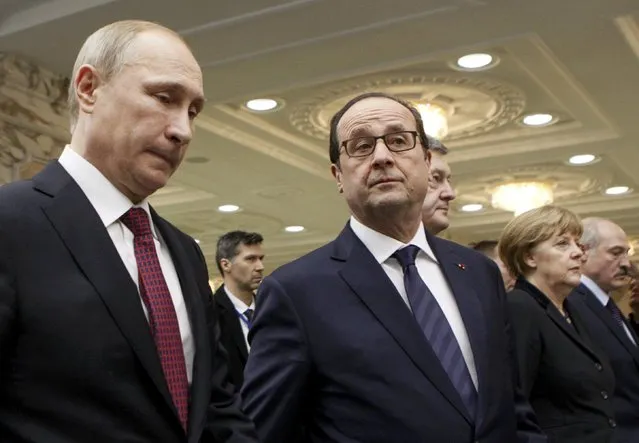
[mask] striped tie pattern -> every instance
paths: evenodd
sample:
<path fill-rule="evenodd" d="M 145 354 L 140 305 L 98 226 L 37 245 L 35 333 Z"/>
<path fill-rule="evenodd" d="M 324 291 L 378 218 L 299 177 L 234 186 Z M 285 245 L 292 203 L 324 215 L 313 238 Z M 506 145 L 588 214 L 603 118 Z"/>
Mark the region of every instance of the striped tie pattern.
<path fill-rule="evenodd" d="M 448 375 L 453 385 L 459 393 L 471 416 L 475 418 L 477 401 L 477 392 L 457 340 L 439 304 L 427 286 L 421 278 L 415 265 L 415 259 L 420 248 L 414 245 L 410 245 L 397 251 L 393 255 L 402 267 L 404 274 L 404 285 L 413 314 L 445 371 Z"/>

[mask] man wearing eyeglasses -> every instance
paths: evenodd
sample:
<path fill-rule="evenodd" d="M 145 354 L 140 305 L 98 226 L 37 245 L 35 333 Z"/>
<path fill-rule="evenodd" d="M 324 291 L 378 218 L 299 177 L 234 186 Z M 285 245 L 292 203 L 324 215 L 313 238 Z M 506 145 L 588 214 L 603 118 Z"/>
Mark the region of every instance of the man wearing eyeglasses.
<path fill-rule="evenodd" d="M 639 337 L 609 295 L 613 290 L 621 288 L 628 284 L 630 265 L 628 254 L 629 248 L 627 236 L 621 227 L 609 220 L 598 218 L 587 218 L 582 221 L 584 229 L 581 241 L 586 251 L 586 260 L 582 268 L 582 284 L 576 288 L 570 296 L 573 306 L 585 320 L 589 328 L 587 332 L 599 349 L 604 352 L 609 359 L 615 375 L 615 393 L 601 392 L 602 397 L 612 395 L 615 418 L 608 423 L 616 429 L 615 443 L 639 442 Z"/>
<path fill-rule="evenodd" d="M 263 443 L 350 443 L 355 442 L 378 443 L 473 443 L 544 442 L 532 413 L 515 388 L 508 323 L 504 305 L 505 292 L 496 264 L 479 253 L 427 233 L 422 222 L 422 205 L 427 192 L 430 154 L 420 115 L 409 103 L 382 93 L 368 93 L 352 99 L 331 119 L 330 148 L 331 170 L 351 212 L 350 219 L 335 241 L 281 268 L 265 278 L 257 294 L 256 314 L 249 337 L 251 346 L 242 393 L 244 410 L 253 420 Z"/>

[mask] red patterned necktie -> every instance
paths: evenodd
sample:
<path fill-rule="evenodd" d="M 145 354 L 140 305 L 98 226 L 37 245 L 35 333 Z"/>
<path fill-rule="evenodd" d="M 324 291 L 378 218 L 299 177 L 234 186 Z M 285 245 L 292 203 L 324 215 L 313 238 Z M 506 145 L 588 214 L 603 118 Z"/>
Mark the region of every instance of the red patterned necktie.
<path fill-rule="evenodd" d="M 154 339 L 164 375 L 171 395 L 178 412 L 183 428 L 187 430 L 188 406 L 188 383 L 184 353 L 177 317 L 172 299 L 160 265 L 147 212 L 141 208 L 132 208 L 120 219 L 134 235 L 134 251 L 138 269 L 140 295 L 147 309 L 151 331 Z"/>

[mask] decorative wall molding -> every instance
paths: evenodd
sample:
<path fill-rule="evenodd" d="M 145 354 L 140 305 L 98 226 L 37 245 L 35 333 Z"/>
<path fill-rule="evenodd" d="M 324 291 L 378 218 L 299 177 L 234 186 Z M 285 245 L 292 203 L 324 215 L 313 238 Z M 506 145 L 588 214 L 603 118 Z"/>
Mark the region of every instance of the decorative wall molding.
<path fill-rule="evenodd" d="M 68 119 L 66 111 L 67 81 L 64 77 L 56 75 L 42 69 L 30 62 L 6 53 L 0 53 L 0 184 L 31 176 L 50 160 L 57 157 L 68 140 Z"/>

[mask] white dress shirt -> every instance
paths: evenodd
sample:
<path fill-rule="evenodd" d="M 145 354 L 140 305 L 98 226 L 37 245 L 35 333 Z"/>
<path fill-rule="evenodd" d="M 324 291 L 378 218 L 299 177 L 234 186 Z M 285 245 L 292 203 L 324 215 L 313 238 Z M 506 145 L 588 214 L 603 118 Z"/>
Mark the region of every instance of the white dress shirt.
<path fill-rule="evenodd" d="M 233 305 L 235 309 L 238 316 L 238 320 L 240 323 L 245 340 L 247 348 L 247 350 L 250 350 L 250 346 L 248 340 L 248 336 L 249 328 L 247 322 L 244 320 L 248 320 L 244 314 L 247 309 L 255 310 L 255 303 L 253 299 L 250 306 L 248 306 L 231 292 L 225 284 L 224 286 L 225 291 Z"/>
<path fill-rule="evenodd" d="M 416 267 L 420 276 L 432 293 L 442 310 L 456 338 L 469 371 L 474 385 L 478 388 L 477 372 L 474 358 L 467 331 L 462 319 L 459 309 L 452 291 L 426 238 L 423 223 L 419 228 L 413 239 L 407 244 L 401 242 L 371 229 L 359 222 L 355 217 L 351 217 L 350 225 L 356 235 L 364 244 L 381 266 L 399 293 L 408 308 L 411 309 L 404 285 L 404 276 L 402 268 L 398 261 L 391 257 L 396 251 L 410 244 L 419 247 L 419 251 L 415 261 Z"/>
<path fill-rule="evenodd" d="M 59 163 L 76 182 L 94 208 L 103 223 L 132 279 L 139 288 L 137 264 L 134 251 L 134 235 L 119 219 L 132 207 L 139 207 L 145 210 L 149 216 L 156 249 L 163 274 L 170 292 L 177 316 L 185 358 L 188 381 L 191 382 L 195 348 L 189 318 L 178 277 L 169 250 L 152 222 L 148 202 L 145 200 L 136 206 L 110 182 L 98 169 L 67 145 L 59 159 Z M 140 302 L 148 321 L 148 313 L 146 307 L 140 296 Z"/>
<path fill-rule="evenodd" d="M 611 297 L 601 289 L 593 280 L 583 274 L 581 277 L 581 281 L 595 296 L 605 308 Z M 632 343 L 636 345 L 636 343 L 627 325 L 624 322 L 623 327 L 626 334 Z"/>

